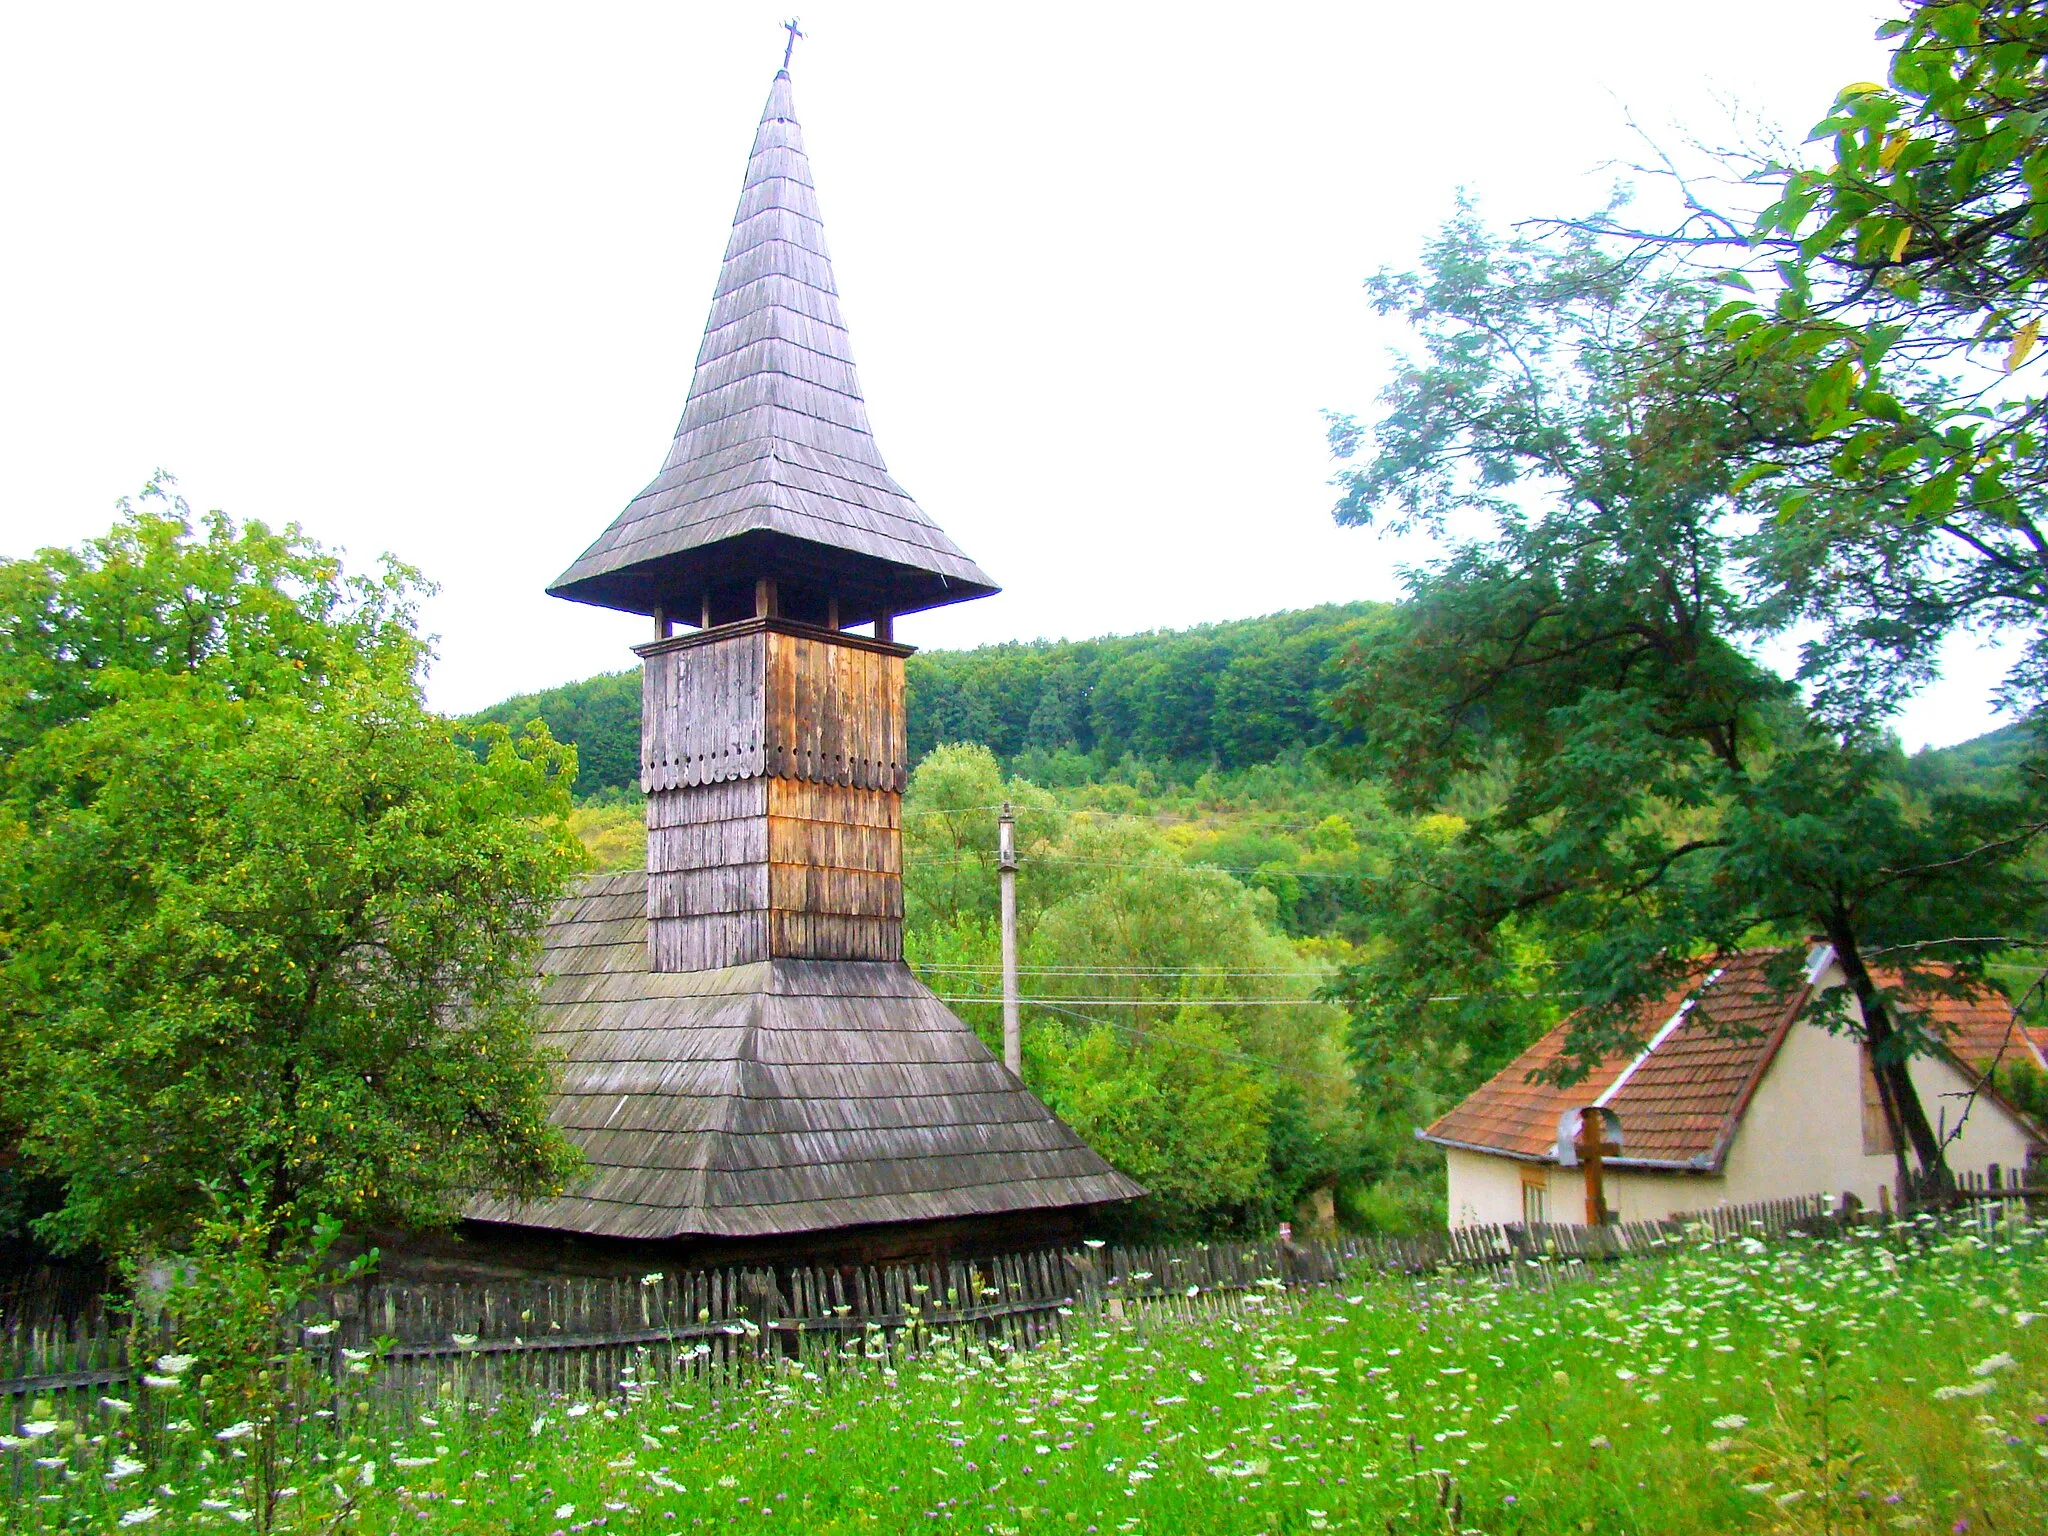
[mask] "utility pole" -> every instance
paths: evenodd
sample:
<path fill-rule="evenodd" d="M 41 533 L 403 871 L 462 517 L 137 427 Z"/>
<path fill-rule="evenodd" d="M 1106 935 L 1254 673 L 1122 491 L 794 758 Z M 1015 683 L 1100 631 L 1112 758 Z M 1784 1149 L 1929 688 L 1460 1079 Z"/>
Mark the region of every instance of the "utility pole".
<path fill-rule="evenodd" d="M 1005 801 L 1000 812 L 998 857 L 1001 917 L 1003 1036 L 1003 1058 L 1005 1067 L 1021 1078 L 1021 1037 L 1018 992 L 1015 882 L 1017 865 L 1014 832 L 1015 823 L 1010 804 Z"/>

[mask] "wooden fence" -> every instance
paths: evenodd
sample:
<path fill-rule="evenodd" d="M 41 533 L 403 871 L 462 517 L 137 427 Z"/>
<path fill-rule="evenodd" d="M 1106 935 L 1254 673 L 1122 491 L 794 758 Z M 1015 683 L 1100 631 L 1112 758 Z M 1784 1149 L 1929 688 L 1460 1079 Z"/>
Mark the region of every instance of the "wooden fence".
<path fill-rule="evenodd" d="M 1073 1248 L 938 1265 L 713 1270 L 618 1280 L 571 1279 L 515 1284 L 351 1285 L 302 1318 L 319 1326 L 297 1339 L 335 1383 L 405 1413 L 450 1397 L 489 1404 L 507 1391 L 595 1400 L 680 1372 L 727 1373 L 779 1358 L 822 1365 L 917 1350 L 939 1335 L 971 1334 L 998 1349 L 1027 1348 L 1079 1318 L 1087 1326 L 1249 1304 L 1250 1295 L 1356 1283 L 1385 1274 L 1491 1273 L 1499 1283 L 1546 1290 L 1605 1262 L 1670 1253 L 1688 1245 L 1889 1219 L 1810 1196 L 1617 1226 L 1475 1227 L 1406 1238 L 1356 1237 L 1288 1242 Z M 91 1418 L 104 1395 L 126 1400 L 170 1340 L 136 1315 L 101 1310 L 71 1319 L 0 1317 L 0 1435 L 29 1417 Z M 1970 1206 L 1987 1225 L 2001 1214 L 1991 1201 Z M 350 1378 L 374 1354 L 375 1374 Z"/>

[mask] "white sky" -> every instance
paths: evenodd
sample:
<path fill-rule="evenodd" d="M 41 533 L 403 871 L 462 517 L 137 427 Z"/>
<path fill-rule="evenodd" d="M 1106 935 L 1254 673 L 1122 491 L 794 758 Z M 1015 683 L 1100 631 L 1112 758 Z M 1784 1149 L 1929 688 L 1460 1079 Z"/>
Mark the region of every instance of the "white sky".
<path fill-rule="evenodd" d="M 108 526 L 112 501 L 165 465 L 197 505 L 304 526 L 361 562 L 393 550 L 436 579 L 434 702 L 452 711 L 629 663 L 644 622 L 545 598 L 541 590 L 656 472 L 675 427 L 753 132 L 794 0 L 667 0 L 667 4 L 9 5 L 0 22 L 0 554 L 75 541 Z M 900 480 L 1006 592 L 903 622 L 900 637 L 928 647 L 1174 626 L 1395 591 L 1390 546 L 1332 524 L 1322 409 L 1370 410 L 1392 333 L 1369 321 L 1359 283 L 1376 266 L 1409 263 L 1463 185 L 1499 220 L 1591 206 L 1632 151 L 1624 111 L 1659 129 L 1723 123 L 1722 97 L 1802 134 L 1842 84 L 1880 71 L 1875 0 L 1560 3 L 1003 6 L 810 0 L 792 74 L 877 438 Z M 1989 727 L 1986 664 L 1971 655 L 1903 722 L 1909 743 L 1957 741 Z"/>

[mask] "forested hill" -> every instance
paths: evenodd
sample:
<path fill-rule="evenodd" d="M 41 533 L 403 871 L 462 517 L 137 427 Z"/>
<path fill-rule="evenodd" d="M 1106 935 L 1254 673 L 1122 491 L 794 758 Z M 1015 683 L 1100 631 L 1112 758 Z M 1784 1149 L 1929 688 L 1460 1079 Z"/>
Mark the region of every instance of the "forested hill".
<path fill-rule="evenodd" d="M 1331 687 L 1334 662 L 1383 610 L 1382 605 L 1356 602 L 1188 628 L 1080 641 L 1042 641 L 920 653 L 908 661 L 909 740 L 914 761 L 943 741 L 978 741 L 1040 781 L 1081 780 L 1126 758 L 1199 770 L 1213 763 L 1230 770 L 1272 760 L 1298 746 L 1326 741 L 1332 728 L 1320 708 Z M 630 787 L 638 772 L 639 677 L 634 669 L 507 700 L 477 717 L 516 725 L 537 717 L 580 749 L 580 796 Z"/>

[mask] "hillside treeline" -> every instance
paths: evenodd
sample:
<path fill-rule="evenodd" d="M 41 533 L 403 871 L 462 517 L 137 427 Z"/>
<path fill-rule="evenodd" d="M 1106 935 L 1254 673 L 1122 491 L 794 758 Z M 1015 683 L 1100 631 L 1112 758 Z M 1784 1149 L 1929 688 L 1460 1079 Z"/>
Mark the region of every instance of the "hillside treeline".
<path fill-rule="evenodd" d="M 943 742 L 974 741 L 1046 778 L 1082 777 L 1129 757 L 1160 764 L 1242 768 L 1278 759 L 1293 750 L 1326 742 L 1334 728 L 1322 705 L 1334 685 L 1334 664 L 1373 624 L 1383 605 L 1360 603 L 1319 607 L 1185 629 L 1080 641 L 1038 641 L 920 654 L 909 661 L 909 740 L 916 759 Z M 1062 755 L 1093 760 L 1064 764 L 1066 774 L 1043 771 Z"/>
<path fill-rule="evenodd" d="M 1359 603 L 1319 607 L 1186 629 L 1077 641 L 1040 641 L 919 653 L 908 661 L 908 735 L 914 762 L 945 742 L 977 741 L 1038 782 L 1080 785 L 1127 759 L 1173 768 L 1247 768 L 1329 740 L 1335 729 L 1323 709 L 1342 655 L 1375 623 L 1383 605 Z M 578 795 L 585 799 L 628 790 L 638 776 L 639 674 L 632 669 L 509 699 L 476 718 L 516 726 L 542 719 L 555 738 L 576 744 L 580 761 Z"/>

